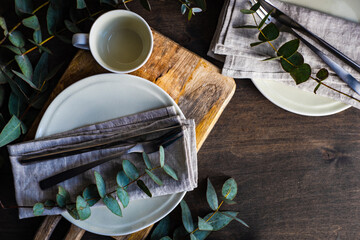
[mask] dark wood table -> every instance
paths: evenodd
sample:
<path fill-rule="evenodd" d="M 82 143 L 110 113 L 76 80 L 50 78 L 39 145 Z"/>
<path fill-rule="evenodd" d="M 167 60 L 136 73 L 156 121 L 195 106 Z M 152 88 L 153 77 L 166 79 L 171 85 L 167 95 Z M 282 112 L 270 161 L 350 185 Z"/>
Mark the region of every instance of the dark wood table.
<path fill-rule="evenodd" d="M 185 196 L 194 216 L 203 216 L 209 212 L 205 196 L 206 178 L 210 177 L 216 188 L 220 188 L 224 180 L 231 176 L 238 182 L 239 192 L 236 198 L 237 204 L 226 208 L 240 212 L 238 216 L 251 226 L 247 229 L 233 221 L 229 226 L 211 235 L 207 239 L 360 239 L 360 133 L 360 111 L 352 108 L 332 116 L 322 117 L 305 117 L 288 112 L 274 105 L 261 95 L 250 80 L 239 79 L 234 97 L 227 107 L 199 152 L 199 188 Z M 151 1 L 154 10 L 150 13 L 144 11 L 138 3 L 131 3 L 130 8 L 143 16 L 153 28 L 189 49 L 219 66 L 222 64 L 206 56 L 211 39 L 214 32 L 223 1 L 219 0 L 208 0 L 208 12 L 196 16 L 189 22 L 180 13 L 180 7 L 178 1 Z M 16 209 L 0 210 L 0 239 L 32 239 L 44 217 L 19 220 Z M 11 167 L 3 150 L 4 163 L 0 169 L 0 200 L 8 205 L 15 204 Z M 62 44 L 63 49 L 56 52 L 59 60 L 69 63 L 76 51 L 70 47 Z M 50 239 L 62 239 L 70 225 L 66 220 L 62 220 Z M 0 7 L 1 14 L 12 8 L 12 1 L 6 0 Z M 82 239 L 112 239 L 87 232 Z M 170 214 L 174 222 L 180 223 L 179 209 Z"/>

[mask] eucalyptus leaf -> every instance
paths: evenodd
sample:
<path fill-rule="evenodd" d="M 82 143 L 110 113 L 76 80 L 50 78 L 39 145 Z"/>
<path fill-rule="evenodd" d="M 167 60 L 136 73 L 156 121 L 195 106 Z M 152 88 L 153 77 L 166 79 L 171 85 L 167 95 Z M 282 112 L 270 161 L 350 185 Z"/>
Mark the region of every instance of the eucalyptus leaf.
<path fill-rule="evenodd" d="M 101 175 L 96 171 L 94 172 L 96 184 L 98 192 L 100 197 L 103 198 L 106 196 L 106 186 L 104 181 Z"/>
<path fill-rule="evenodd" d="M 40 24 L 37 16 L 35 15 L 33 15 L 29 17 L 22 20 L 23 25 L 27 27 L 35 30 L 39 30 L 40 28 Z"/>
<path fill-rule="evenodd" d="M 6 83 L 10 80 L 11 80 L 14 74 L 5 68 L 6 67 L 1 66 L 0 71 L 0 84 L 2 84 Z"/>
<path fill-rule="evenodd" d="M 163 183 L 154 173 L 147 169 L 145 169 L 145 171 L 148 175 L 157 185 L 162 186 L 163 184 Z"/>
<path fill-rule="evenodd" d="M 2 47 L 9 49 L 11 51 L 16 54 L 21 55 L 22 53 L 20 49 L 20 48 L 10 45 L 2 45 Z"/>
<path fill-rule="evenodd" d="M 33 212 L 34 216 L 39 216 L 43 214 L 44 210 L 44 204 L 42 203 L 36 203 L 33 207 Z"/>
<path fill-rule="evenodd" d="M 197 7 L 193 7 L 192 10 L 193 14 L 202 12 L 202 9 Z"/>
<path fill-rule="evenodd" d="M 129 197 L 128 192 L 126 190 L 119 186 L 116 191 L 118 197 L 124 208 L 126 208 L 128 205 L 130 200 Z"/>
<path fill-rule="evenodd" d="M 16 115 L 19 119 L 20 117 L 26 108 L 26 103 L 23 99 L 23 98 L 18 97 L 17 95 L 12 92 L 11 91 L 8 104 L 8 108 L 11 115 Z"/>
<path fill-rule="evenodd" d="M 192 232 L 190 235 L 190 240 L 198 240 L 194 234 Z"/>
<path fill-rule="evenodd" d="M 257 29 L 258 27 L 254 25 L 243 25 L 241 26 L 237 26 L 233 28 L 237 28 L 252 29 Z"/>
<path fill-rule="evenodd" d="M 237 185 L 236 181 L 232 178 L 226 180 L 222 187 L 222 196 L 227 199 L 229 200 L 233 200 L 235 197 L 237 193 Z"/>
<path fill-rule="evenodd" d="M 123 160 L 122 163 L 123 170 L 128 177 L 132 180 L 134 180 L 138 178 L 139 177 L 139 173 L 137 169 L 134 164 L 133 164 L 128 160 Z"/>
<path fill-rule="evenodd" d="M 218 207 L 218 200 L 216 192 L 209 178 L 207 180 L 207 188 L 206 195 L 207 201 L 211 209 L 215 211 Z"/>
<path fill-rule="evenodd" d="M 27 40 L 29 41 L 33 44 L 35 45 L 41 50 L 50 54 L 53 54 L 50 50 L 42 45 L 41 45 L 30 39 Z M 61 65 L 57 65 L 56 67 L 53 68 L 56 69 L 57 69 L 63 65 L 64 64 L 59 64 Z M 52 72 L 55 70 L 50 71 Z"/>
<path fill-rule="evenodd" d="M 250 10 L 257 11 L 260 7 L 260 2 L 257 2 L 257 3 L 253 5 L 250 9 Z"/>
<path fill-rule="evenodd" d="M 56 205 L 55 201 L 51 200 L 46 200 L 44 203 L 44 207 L 49 210 L 53 208 L 54 206 L 55 208 L 55 203 Z"/>
<path fill-rule="evenodd" d="M 203 218 L 208 221 L 208 223 L 212 225 L 213 229 L 213 231 L 217 231 L 221 229 L 230 223 L 233 219 L 233 218 L 220 213 L 221 212 L 217 212 L 213 215 L 213 217 L 212 214 L 214 213 L 210 213 Z M 224 213 L 228 214 L 234 217 L 236 217 L 238 213 L 236 212 L 230 211 L 226 211 L 222 213 Z M 211 216 L 212 216 L 211 218 L 210 220 L 208 220 Z"/>
<path fill-rule="evenodd" d="M 196 5 L 202 9 L 204 11 L 205 11 L 207 7 L 206 0 L 195 0 Z"/>
<path fill-rule="evenodd" d="M 123 188 L 129 184 L 131 180 L 130 179 L 125 173 L 124 171 L 119 171 L 117 174 L 116 180 L 118 185 L 118 186 L 123 187 Z"/>
<path fill-rule="evenodd" d="M 253 47 L 257 46 L 264 43 L 265 42 L 253 42 L 255 43 L 251 43 L 250 46 Z"/>
<path fill-rule="evenodd" d="M 76 208 L 76 204 L 67 204 L 66 207 L 67 212 L 76 220 L 79 220 L 80 218 Z"/>
<path fill-rule="evenodd" d="M 8 33 L 8 30 L 5 19 L 2 17 L 0 17 L 0 26 L 4 31 L 4 35 L 5 37 Z"/>
<path fill-rule="evenodd" d="M 283 44 L 278 50 L 277 54 L 278 56 L 282 56 L 286 58 L 290 57 L 292 55 L 297 52 L 300 43 L 299 39 L 293 39 L 295 40 L 291 40 Z"/>
<path fill-rule="evenodd" d="M 78 26 L 74 23 L 68 20 L 65 20 L 64 22 L 66 27 L 70 32 L 75 33 L 80 33 L 81 31 Z"/>
<path fill-rule="evenodd" d="M 254 14 L 255 12 L 255 11 L 247 9 L 241 9 L 240 12 L 244 14 Z"/>
<path fill-rule="evenodd" d="M 13 114 L 11 118 L 9 121 L 2 130 L 0 134 L 0 147 L 2 147 L 15 140 L 21 135 L 21 132 L 24 132 L 24 126 L 22 122 L 14 115 Z"/>
<path fill-rule="evenodd" d="M 203 219 L 199 217 L 198 218 L 198 226 L 199 230 L 210 231 L 214 230 L 213 229 L 212 225 L 208 223 L 208 222 Z"/>
<path fill-rule="evenodd" d="M 97 189 L 97 186 L 94 184 L 90 184 L 92 185 L 87 186 L 84 190 L 82 194 L 83 197 L 86 202 L 88 203 L 90 207 L 94 205 L 101 199 Z"/>
<path fill-rule="evenodd" d="M 15 59 L 18 65 L 25 77 L 31 81 L 33 73 L 33 68 L 31 63 L 27 55 L 17 55 L 16 54 Z"/>
<path fill-rule="evenodd" d="M 103 199 L 104 204 L 105 204 L 110 211 L 116 215 L 122 217 L 122 212 L 120 207 L 117 201 L 112 196 L 106 195 Z"/>
<path fill-rule="evenodd" d="M 232 200 L 226 199 L 225 197 L 221 197 L 222 201 L 223 201 L 227 204 L 229 205 L 233 205 L 237 203 L 238 202 L 236 202 Z"/>
<path fill-rule="evenodd" d="M 161 239 L 164 237 L 168 236 L 170 232 L 170 216 L 168 215 L 162 219 L 157 225 L 151 235 L 150 240 L 154 240 Z"/>
<path fill-rule="evenodd" d="M 320 81 L 321 79 L 321 81 L 326 79 L 327 77 L 328 79 L 329 74 L 328 70 L 324 68 L 322 68 L 317 72 L 316 76 Z"/>
<path fill-rule="evenodd" d="M 181 13 L 183 16 L 186 12 L 187 8 L 186 4 L 182 4 L 181 7 Z"/>
<path fill-rule="evenodd" d="M 87 201 L 83 200 L 85 199 L 80 196 L 77 196 L 76 201 L 76 207 L 80 220 L 85 220 L 90 217 L 91 213 L 90 207 Z"/>
<path fill-rule="evenodd" d="M 86 8 L 86 5 L 85 0 L 77 0 L 77 9 L 82 9 Z"/>
<path fill-rule="evenodd" d="M 33 39 L 36 44 L 38 45 L 36 46 L 42 46 L 37 44 L 40 44 L 42 41 L 42 33 L 40 29 L 39 30 L 35 30 L 33 34 Z M 41 47 L 39 48 L 42 50 L 43 50 Z"/>
<path fill-rule="evenodd" d="M 249 228 L 249 227 L 244 221 L 240 219 L 235 216 L 233 215 L 235 214 L 231 214 L 227 212 L 218 212 L 230 218 L 232 218 L 232 219 L 237 221 L 242 224 L 246 227 Z"/>
<path fill-rule="evenodd" d="M 29 86 L 33 88 L 33 89 L 40 90 L 31 80 L 32 79 L 28 77 L 21 73 L 14 70 L 13 69 L 13 73 L 26 82 Z"/>
<path fill-rule="evenodd" d="M 63 207 L 70 202 L 70 196 L 68 192 L 61 186 L 58 186 L 58 192 L 56 196 L 56 201 L 59 207 Z"/>
<path fill-rule="evenodd" d="M 164 170 L 166 174 L 167 174 L 175 180 L 178 180 L 178 177 L 174 170 L 169 166 L 166 164 L 164 164 L 163 170 Z"/>
<path fill-rule="evenodd" d="M 192 9 L 189 9 L 188 16 L 188 21 L 192 20 L 191 19 L 193 14 L 192 13 Z"/>
<path fill-rule="evenodd" d="M 269 11 L 271 12 L 267 12 L 269 13 L 263 18 L 259 24 L 259 29 L 261 29 L 265 23 L 266 21 L 269 17 L 273 10 Z"/>
<path fill-rule="evenodd" d="M 152 169 L 152 165 L 147 154 L 144 152 L 143 151 L 142 155 L 144 162 L 148 170 L 149 168 L 149 170 Z"/>
<path fill-rule="evenodd" d="M 41 88 L 43 85 L 48 74 L 48 54 L 47 52 L 43 52 L 35 68 L 32 82 L 33 82 L 36 87 L 37 85 L 37 89 L 40 89 L 41 91 Z"/>
<path fill-rule="evenodd" d="M 149 1 L 147 0 L 140 0 L 140 2 L 143 7 L 144 8 L 149 11 L 151 11 L 151 7 Z"/>
<path fill-rule="evenodd" d="M 298 52 L 296 52 L 291 56 L 285 60 L 286 59 L 281 59 L 280 62 L 282 67 L 286 72 L 290 72 L 298 66 L 302 65 L 304 63 L 304 59 L 302 55 Z"/>
<path fill-rule="evenodd" d="M 11 43 L 16 47 L 20 47 L 18 48 L 24 47 L 25 43 L 25 40 L 23 34 L 18 30 L 16 30 L 10 33 L 9 34 L 8 38 Z"/>
<path fill-rule="evenodd" d="M 16 11 L 22 13 L 31 14 L 33 10 L 33 5 L 32 0 L 15 0 L 15 7 Z"/>
<path fill-rule="evenodd" d="M 294 69 L 290 72 L 291 77 L 294 79 L 297 85 L 306 81 L 310 78 L 311 74 L 311 68 L 309 64 L 308 64 L 305 63 Z"/>
<path fill-rule="evenodd" d="M 152 195 L 150 191 L 143 181 L 141 180 L 139 180 L 135 182 L 137 183 L 137 184 L 140 189 L 146 194 L 150 197 L 152 197 Z"/>
<path fill-rule="evenodd" d="M 182 215 L 182 219 L 183 225 L 185 229 L 188 233 L 192 232 L 194 229 L 194 225 L 191 214 L 190 210 L 185 200 L 182 200 L 180 203 Z"/>
<path fill-rule="evenodd" d="M 55 35 L 56 30 L 60 27 L 63 21 L 63 5 L 62 0 L 51 0 L 47 11 L 47 25 L 48 33 L 51 35 Z"/>
<path fill-rule="evenodd" d="M 159 155 L 160 167 L 164 167 L 165 161 L 165 154 L 163 146 L 160 146 L 159 149 Z"/>
<path fill-rule="evenodd" d="M 275 24 L 273 23 L 269 23 L 269 24 L 265 26 L 262 30 L 263 31 L 259 33 L 258 38 L 259 40 L 264 42 L 268 41 L 272 41 L 276 39 L 279 35 L 279 31 Z"/>

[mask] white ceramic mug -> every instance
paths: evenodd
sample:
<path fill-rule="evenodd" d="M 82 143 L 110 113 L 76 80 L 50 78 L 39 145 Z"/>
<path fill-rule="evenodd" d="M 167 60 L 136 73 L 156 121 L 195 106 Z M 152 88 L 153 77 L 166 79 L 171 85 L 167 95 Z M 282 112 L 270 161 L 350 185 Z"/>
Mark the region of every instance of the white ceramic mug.
<path fill-rule="evenodd" d="M 134 71 L 143 66 L 150 56 L 153 48 L 153 38 L 151 30 L 149 26 L 143 18 L 133 12 L 126 10 L 113 10 L 104 14 L 97 19 L 92 26 L 89 34 L 79 33 L 73 35 L 72 43 L 76 47 L 84 49 L 90 49 L 91 52 L 96 61 L 103 67 L 108 70 L 117 73 L 128 73 Z"/>

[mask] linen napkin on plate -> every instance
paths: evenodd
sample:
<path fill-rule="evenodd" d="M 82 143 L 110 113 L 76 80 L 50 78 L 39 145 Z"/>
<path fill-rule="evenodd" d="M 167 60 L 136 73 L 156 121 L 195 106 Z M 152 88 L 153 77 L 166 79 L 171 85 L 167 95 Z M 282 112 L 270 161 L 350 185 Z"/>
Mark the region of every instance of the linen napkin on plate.
<path fill-rule="evenodd" d="M 222 74 L 236 78 L 248 78 L 270 80 L 278 81 L 293 86 L 312 92 L 317 84 L 316 82 L 310 79 L 307 82 L 296 85 L 291 76 L 282 69 L 278 61 L 260 61 L 271 56 L 275 56 L 274 50 L 267 44 L 262 44 L 252 48 L 250 47 L 250 43 L 257 41 L 257 31 L 253 29 L 245 29 L 235 28 L 236 26 L 247 25 L 254 25 L 254 21 L 251 15 L 242 14 L 239 10 L 244 8 L 249 9 L 250 5 L 247 0 L 226 0 L 218 24 L 216 32 L 212 41 L 208 55 L 217 57 L 223 55 L 224 63 Z M 356 23 L 303 7 L 289 4 L 276 0 L 271 0 L 271 3 L 299 23 L 325 40 L 355 61 L 360 63 L 360 47 L 357 43 L 360 39 L 360 25 Z M 360 97 L 353 91 L 327 67 L 325 63 L 307 47 L 301 42 L 300 47 L 298 51 L 304 56 L 306 63 L 310 63 L 314 75 L 320 68 L 327 68 L 330 73 L 330 77 L 323 82 L 339 90 L 356 98 Z M 360 108 L 360 103 L 325 87 L 321 86 L 317 92 L 317 94 L 350 104 L 357 108 Z M 356 78 L 360 80 L 360 74 L 339 60 L 326 50 L 316 44 L 312 41 L 307 39 L 312 43 L 318 47 Z M 295 38 L 291 34 L 282 32 L 277 40 L 273 41 L 274 45 L 278 48 L 284 43 Z M 258 16 L 257 20 L 259 24 Z"/>
<path fill-rule="evenodd" d="M 165 148 L 165 162 L 174 169 L 180 180 L 176 181 L 159 169 L 154 172 L 163 182 L 164 186 L 158 186 L 146 175 L 142 179 L 151 191 L 153 197 L 186 191 L 190 191 L 197 187 L 197 162 L 195 132 L 195 124 L 193 120 L 188 120 L 177 114 L 174 107 L 165 107 L 86 126 L 43 138 L 8 146 L 9 153 L 13 171 L 17 204 L 21 206 L 31 206 L 38 202 L 43 202 L 49 199 L 54 200 L 57 192 L 57 186 L 42 191 L 37 183 L 43 179 L 63 171 L 104 157 L 122 150 L 124 146 L 115 146 L 108 149 L 103 149 L 36 163 L 28 164 L 20 164 L 19 159 L 26 154 L 41 153 L 46 153 L 56 150 L 93 143 L 100 143 L 110 139 L 127 138 L 133 136 L 137 136 L 142 133 L 173 126 L 177 124 L 182 125 L 183 137 Z M 94 168 L 80 175 L 65 181 L 59 184 L 69 191 L 72 201 L 88 185 L 94 183 L 94 171 L 98 171 L 106 182 L 108 193 L 116 189 L 116 173 L 122 169 L 121 164 L 123 159 L 128 159 L 138 168 L 140 173 L 144 172 L 145 166 L 141 154 L 128 154 Z M 148 197 L 133 183 L 127 188 L 131 200 L 144 198 Z M 19 208 L 19 218 L 33 217 L 32 209 Z M 159 166 L 159 156 L 157 152 L 148 155 L 153 166 Z M 53 215 L 61 213 L 62 209 L 56 208 L 50 210 L 45 210 L 44 215 Z M 157 132 L 141 138 L 143 140 L 156 138 L 165 132 Z M 103 203 L 99 203 L 93 207 Z"/>

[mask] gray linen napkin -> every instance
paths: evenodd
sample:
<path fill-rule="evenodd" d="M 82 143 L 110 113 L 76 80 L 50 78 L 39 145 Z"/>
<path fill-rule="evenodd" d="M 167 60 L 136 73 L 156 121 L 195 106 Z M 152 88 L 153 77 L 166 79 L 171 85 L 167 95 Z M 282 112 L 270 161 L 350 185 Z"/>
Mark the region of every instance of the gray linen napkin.
<path fill-rule="evenodd" d="M 113 148 L 99 150 L 32 164 L 22 165 L 18 161 L 21 156 L 28 154 L 47 152 L 95 142 L 99 143 L 105 140 L 135 136 L 141 133 L 146 132 L 179 124 L 183 125 L 183 137 L 165 149 L 165 162 L 176 171 L 180 181 L 173 180 L 160 169 L 154 171 L 164 183 L 163 187 L 157 185 L 146 175 L 142 179 L 149 188 L 153 197 L 186 191 L 190 191 L 197 187 L 197 162 L 195 132 L 195 124 L 193 120 L 187 120 L 176 114 L 175 107 L 166 107 L 115 119 L 82 127 L 62 133 L 31 141 L 8 146 L 9 153 L 13 171 L 17 204 L 21 206 L 31 206 L 38 202 L 42 202 L 48 199 L 54 199 L 57 192 L 57 186 L 44 191 L 39 188 L 38 181 L 70 168 L 87 163 L 120 151 L 124 148 L 115 146 Z M 103 177 L 107 183 L 108 193 L 116 188 L 116 174 L 121 168 L 121 160 L 128 159 L 142 172 L 146 168 L 140 154 L 127 154 L 120 159 L 108 162 L 60 184 L 67 190 L 74 199 L 85 187 L 94 182 L 94 170 L 98 171 Z M 148 197 L 134 184 L 127 187 L 131 200 L 144 198 Z M 19 208 L 19 218 L 33 217 L 31 209 Z M 154 166 L 159 165 L 159 157 L 157 152 L 149 155 L 150 160 Z M 52 215 L 61 213 L 62 209 L 56 208 L 50 210 L 45 210 L 44 215 Z M 156 137 L 164 133 L 149 134 L 148 138 Z"/>
<path fill-rule="evenodd" d="M 291 86 L 295 86 L 304 90 L 312 92 L 317 84 L 314 80 L 310 80 L 297 86 L 289 74 L 283 71 L 278 61 L 260 61 L 270 56 L 275 56 L 273 49 L 266 44 L 264 44 L 251 48 L 250 43 L 257 41 L 257 30 L 233 28 L 236 26 L 245 25 L 254 23 L 251 15 L 244 15 L 239 10 L 243 8 L 249 8 L 249 3 L 245 0 L 228 0 L 224 5 L 223 16 L 220 16 L 219 25 L 209 50 L 209 55 L 225 55 L 225 60 L 222 74 L 237 78 L 249 78 L 271 80 L 279 81 Z M 360 47 L 357 43 L 360 39 L 360 25 L 356 23 L 332 16 L 313 10 L 289 4 L 276 0 L 270 0 L 274 5 L 297 21 L 308 29 L 327 41 L 355 61 L 360 63 Z M 311 65 L 314 75 L 321 68 L 326 67 L 330 72 L 330 77 L 323 82 L 356 98 L 360 97 L 354 92 L 328 68 L 326 64 L 308 48 L 304 44 L 300 44 L 299 52 L 303 54 L 305 61 Z M 349 104 L 360 109 L 360 103 L 322 86 L 316 93 Z M 320 49 L 331 57 L 345 69 L 356 78 L 360 80 L 360 74 L 333 56 L 323 48 L 319 47 Z M 295 38 L 291 34 L 285 33 L 281 33 L 279 38 L 274 41 L 274 45 L 278 48 L 285 42 Z"/>

